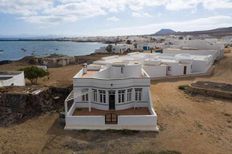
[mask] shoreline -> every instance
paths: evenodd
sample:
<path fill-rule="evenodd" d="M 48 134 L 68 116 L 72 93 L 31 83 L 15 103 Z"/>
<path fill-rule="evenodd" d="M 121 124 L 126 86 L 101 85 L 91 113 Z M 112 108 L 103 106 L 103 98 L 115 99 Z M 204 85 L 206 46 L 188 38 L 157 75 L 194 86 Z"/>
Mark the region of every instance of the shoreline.
<path fill-rule="evenodd" d="M 90 58 L 97 57 L 95 58 L 100 57 L 109 56 L 116 55 L 120 55 L 116 53 L 97 53 L 93 52 L 88 54 L 83 55 L 79 55 L 71 56 L 59 54 L 55 55 L 55 56 L 52 54 L 45 56 L 41 56 L 41 58 L 45 58 L 50 56 L 59 57 L 59 56 L 64 57 L 74 57 L 76 59 L 82 60 L 82 59 L 84 60 Z M 32 59 L 38 57 L 36 56 L 25 56 L 17 60 L 0 60 L 0 65 L 10 64 L 16 62 L 27 62 Z"/>
<path fill-rule="evenodd" d="M 84 41 L 86 40 L 78 40 L 72 39 L 74 40 L 70 39 L 19 39 L 17 38 L 13 39 L 15 38 L 11 39 L 7 39 L 3 38 L 1 39 L 0 37 L 0 41 L 59 41 L 63 42 L 61 41 L 66 42 L 82 42 L 89 43 L 87 42 L 94 43 L 92 42 L 100 43 L 104 43 L 104 41 L 100 41 L 88 40 Z"/>

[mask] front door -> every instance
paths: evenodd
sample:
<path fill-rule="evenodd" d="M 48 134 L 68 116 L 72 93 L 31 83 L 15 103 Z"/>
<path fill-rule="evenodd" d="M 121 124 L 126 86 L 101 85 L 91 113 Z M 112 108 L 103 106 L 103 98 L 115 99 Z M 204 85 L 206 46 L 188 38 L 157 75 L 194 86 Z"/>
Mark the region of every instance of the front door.
<path fill-rule="evenodd" d="M 115 110 L 115 91 L 109 91 L 109 109 L 111 110 Z"/>
<path fill-rule="evenodd" d="M 187 66 L 184 66 L 184 70 L 183 74 L 185 75 L 187 71 Z"/>
<path fill-rule="evenodd" d="M 114 113 L 108 113 L 106 114 L 105 115 L 105 124 L 117 124 L 118 122 L 118 115 Z"/>

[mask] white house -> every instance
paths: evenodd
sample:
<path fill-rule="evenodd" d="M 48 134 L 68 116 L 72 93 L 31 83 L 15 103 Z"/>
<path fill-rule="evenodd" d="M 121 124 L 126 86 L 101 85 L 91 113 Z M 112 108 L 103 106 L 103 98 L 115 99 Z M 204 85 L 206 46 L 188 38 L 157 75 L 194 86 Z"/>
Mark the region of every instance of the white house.
<path fill-rule="evenodd" d="M 100 65 L 95 64 L 86 66 L 77 74 L 73 77 L 73 91 L 65 102 L 65 120 L 66 122 L 65 129 L 120 129 L 141 130 L 158 131 L 157 122 L 157 116 L 153 108 L 150 87 L 150 78 L 139 63 L 131 62 L 113 62 L 112 64 Z M 73 100 L 73 104 L 69 105 L 69 100 Z"/>
<path fill-rule="evenodd" d="M 153 43 L 147 43 L 141 42 L 143 43 L 137 43 L 137 49 L 140 50 L 144 50 L 145 51 L 150 50 L 155 47 L 155 44 Z"/>
<path fill-rule="evenodd" d="M 112 48 L 112 52 L 115 53 L 123 53 L 129 50 L 134 50 L 134 46 L 131 44 L 115 44 L 117 45 L 113 45 Z"/>
<path fill-rule="evenodd" d="M 95 50 L 95 53 L 107 53 L 106 47 L 100 47 L 100 48 Z"/>
<path fill-rule="evenodd" d="M 203 54 L 198 51 L 200 51 L 204 50 L 205 55 L 209 54 L 213 54 L 208 52 L 210 51 L 215 52 L 216 55 L 212 55 L 215 56 L 216 60 L 220 60 L 223 57 L 224 53 L 224 42 L 217 40 L 217 41 L 214 39 L 208 39 L 202 40 L 198 39 L 192 40 L 181 40 L 171 39 L 173 40 L 169 40 L 169 45 L 165 46 L 164 53 L 169 53 L 168 50 L 172 50 L 179 49 L 183 50 L 182 53 L 186 53 L 187 52 L 192 54 L 194 51 L 194 54 Z M 178 51 L 179 53 L 182 51 Z"/>
<path fill-rule="evenodd" d="M 9 71 L 5 72 L 0 72 L 0 87 L 13 86 L 25 86 L 25 83 L 24 72 L 18 71 Z"/>

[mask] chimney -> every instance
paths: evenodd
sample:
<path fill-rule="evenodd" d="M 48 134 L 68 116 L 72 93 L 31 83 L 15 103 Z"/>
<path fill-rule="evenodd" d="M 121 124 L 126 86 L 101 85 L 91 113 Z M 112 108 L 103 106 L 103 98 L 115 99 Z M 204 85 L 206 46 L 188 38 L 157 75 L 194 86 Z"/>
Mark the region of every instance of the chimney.
<path fill-rule="evenodd" d="M 87 63 L 84 63 L 83 66 L 83 74 L 86 74 L 87 72 Z"/>

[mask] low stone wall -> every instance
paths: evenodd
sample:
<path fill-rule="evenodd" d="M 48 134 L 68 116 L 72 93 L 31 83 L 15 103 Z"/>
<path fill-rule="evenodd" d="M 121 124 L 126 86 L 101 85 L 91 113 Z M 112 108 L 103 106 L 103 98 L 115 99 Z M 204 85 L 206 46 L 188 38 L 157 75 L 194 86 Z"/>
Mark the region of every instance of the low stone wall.
<path fill-rule="evenodd" d="M 0 126 L 6 126 L 12 123 L 19 122 L 30 117 L 41 114 L 41 113 L 53 110 L 58 110 L 63 108 L 63 103 L 67 95 L 70 93 L 71 89 L 70 87 L 66 88 L 62 88 L 50 87 L 49 88 L 45 88 L 37 94 L 33 94 L 31 93 L 27 94 L 23 93 L 0 93 Z"/>
<path fill-rule="evenodd" d="M 201 95 L 214 97 L 228 99 L 232 99 L 232 92 L 221 91 L 212 89 L 208 89 L 192 86 L 190 85 L 187 89 L 188 92 L 195 94 L 199 94 Z"/>

